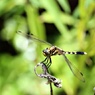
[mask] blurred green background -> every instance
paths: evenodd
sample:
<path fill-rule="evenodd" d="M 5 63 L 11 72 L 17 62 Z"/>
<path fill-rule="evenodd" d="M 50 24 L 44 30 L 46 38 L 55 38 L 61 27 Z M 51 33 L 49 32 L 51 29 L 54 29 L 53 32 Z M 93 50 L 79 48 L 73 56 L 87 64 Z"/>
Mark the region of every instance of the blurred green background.
<path fill-rule="evenodd" d="M 93 89 L 95 86 L 95 0 L 0 0 L 0 95 L 50 95 L 49 89 L 49 85 L 46 84 L 47 80 L 43 79 L 41 79 L 35 75 L 34 70 L 34 66 L 38 63 L 44 60 L 44 55 L 43 57 L 42 50 L 50 46 L 43 44 L 28 40 L 15 32 L 19 30 L 25 33 L 29 32 L 32 33 L 39 38 L 43 40 L 45 40 L 67 51 L 83 51 L 87 52 L 87 55 L 79 56 L 81 55 L 66 55 L 71 62 L 84 74 L 84 77 L 86 82 L 84 83 L 76 78 L 72 73 L 68 67 L 62 56 L 56 56 L 52 57 L 52 61 L 53 63 L 50 68 L 51 73 L 56 77 L 62 80 L 62 88 L 57 88 L 53 85 L 54 95 L 93 95 L 94 93 Z"/>

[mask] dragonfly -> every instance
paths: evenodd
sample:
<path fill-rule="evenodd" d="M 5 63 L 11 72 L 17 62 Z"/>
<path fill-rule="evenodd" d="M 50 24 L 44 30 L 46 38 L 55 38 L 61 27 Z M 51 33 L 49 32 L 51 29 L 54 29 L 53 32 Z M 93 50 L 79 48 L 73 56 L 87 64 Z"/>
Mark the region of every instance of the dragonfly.
<path fill-rule="evenodd" d="M 29 39 L 33 40 L 46 44 L 50 46 L 50 47 L 43 50 L 43 55 L 46 57 L 44 61 L 42 61 L 42 63 L 46 63 L 48 68 L 49 68 L 52 63 L 51 57 L 57 55 L 62 55 L 67 64 L 71 71 L 74 75 L 75 76 L 80 80 L 84 82 L 85 82 L 84 75 L 83 77 L 82 71 L 81 73 L 77 67 L 76 69 L 76 66 L 72 64 L 66 56 L 66 54 L 70 54 L 83 55 L 88 54 L 86 52 L 78 51 L 71 51 L 73 52 L 69 51 L 65 51 L 62 49 L 54 45 L 53 45 L 46 41 L 42 40 L 38 38 L 32 34 L 26 33 L 19 31 L 17 31 L 17 33 L 28 38 Z"/>

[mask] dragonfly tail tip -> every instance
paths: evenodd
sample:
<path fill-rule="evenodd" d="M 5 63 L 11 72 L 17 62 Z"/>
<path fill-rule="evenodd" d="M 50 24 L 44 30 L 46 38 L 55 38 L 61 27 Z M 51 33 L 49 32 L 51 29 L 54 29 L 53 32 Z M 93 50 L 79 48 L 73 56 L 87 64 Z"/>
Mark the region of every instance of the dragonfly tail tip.
<path fill-rule="evenodd" d="M 85 51 L 84 54 L 87 54 Z"/>

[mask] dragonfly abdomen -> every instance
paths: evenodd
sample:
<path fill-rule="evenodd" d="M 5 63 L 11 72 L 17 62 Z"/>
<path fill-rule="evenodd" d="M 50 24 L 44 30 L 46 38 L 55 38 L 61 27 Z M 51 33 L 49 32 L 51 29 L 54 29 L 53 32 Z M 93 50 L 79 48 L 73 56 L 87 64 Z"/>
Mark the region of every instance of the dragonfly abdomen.
<path fill-rule="evenodd" d="M 86 52 L 82 52 L 78 51 L 79 52 L 74 52 L 64 51 L 65 54 L 74 54 L 83 55 L 88 54 Z"/>

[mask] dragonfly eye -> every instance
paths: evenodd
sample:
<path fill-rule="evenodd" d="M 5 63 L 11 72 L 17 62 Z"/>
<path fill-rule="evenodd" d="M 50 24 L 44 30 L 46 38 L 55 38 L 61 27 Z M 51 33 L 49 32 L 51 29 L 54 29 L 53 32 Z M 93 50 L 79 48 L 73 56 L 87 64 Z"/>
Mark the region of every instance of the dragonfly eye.
<path fill-rule="evenodd" d="M 44 51 L 43 49 L 43 55 L 45 56 L 49 56 L 50 54 L 49 50 L 48 49 L 47 47 Z"/>

